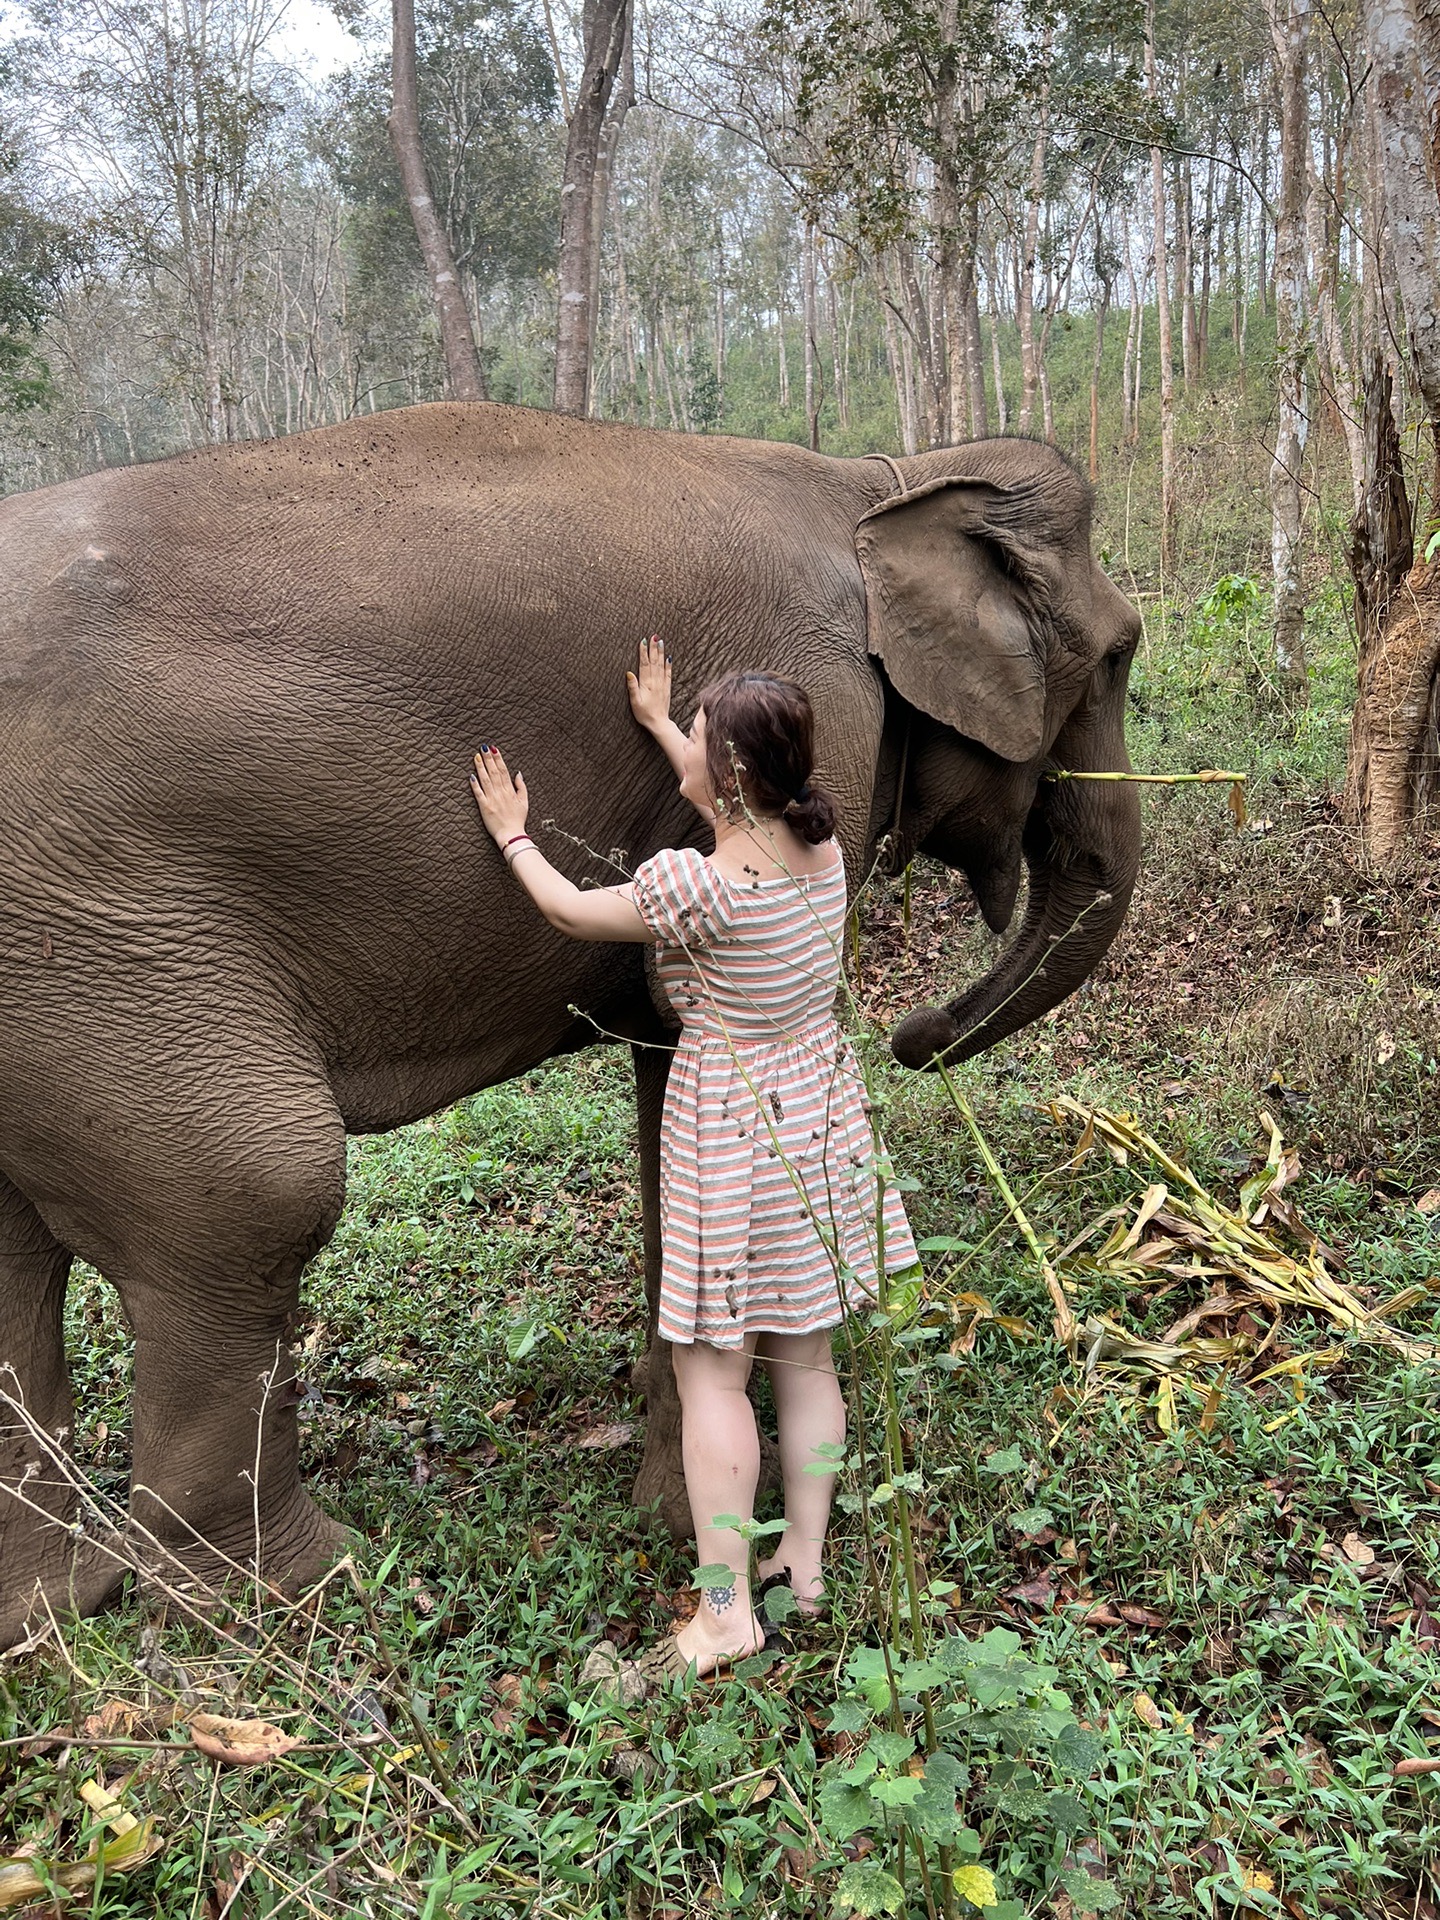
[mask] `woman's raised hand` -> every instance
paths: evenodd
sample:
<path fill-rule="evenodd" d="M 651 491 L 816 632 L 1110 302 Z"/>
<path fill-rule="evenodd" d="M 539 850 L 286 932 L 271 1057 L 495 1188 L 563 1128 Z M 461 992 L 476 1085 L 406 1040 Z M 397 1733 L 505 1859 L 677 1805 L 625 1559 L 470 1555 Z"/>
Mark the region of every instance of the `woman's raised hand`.
<path fill-rule="evenodd" d="M 485 827 L 499 844 L 524 831 L 528 811 L 528 795 L 522 775 L 511 776 L 498 747 L 486 746 L 476 754 L 470 784 Z"/>
<path fill-rule="evenodd" d="M 668 648 L 657 634 L 639 643 L 637 670 L 627 673 L 626 680 L 633 715 L 639 725 L 651 732 L 669 719 L 671 693 L 671 666 Z"/>

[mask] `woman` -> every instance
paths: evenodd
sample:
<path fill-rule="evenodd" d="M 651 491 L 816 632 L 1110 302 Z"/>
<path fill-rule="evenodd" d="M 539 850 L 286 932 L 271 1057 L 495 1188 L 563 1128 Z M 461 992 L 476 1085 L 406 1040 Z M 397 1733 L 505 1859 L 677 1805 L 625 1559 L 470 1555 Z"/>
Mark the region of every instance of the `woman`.
<path fill-rule="evenodd" d="M 671 671 L 667 649 L 652 637 L 627 679 L 633 714 L 669 757 L 684 795 L 715 831 L 715 853 L 672 849 L 644 863 L 628 886 L 583 892 L 555 870 L 524 831 L 529 795 L 493 746 L 477 754 L 471 783 L 483 820 L 521 884 L 550 923 L 576 939 L 658 943 L 657 972 L 684 1027 L 668 1080 L 661 1149 L 662 1276 L 658 1329 L 671 1344 L 682 1413 L 682 1459 L 702 1565 L 727 1568 L 730 1580 L 704 1588 L 696 1614 L 662 1650 L 662 1665 L 703 1674 L 760 1648 L 765 1633 L 751 1603 L 748 1544 L 731 1522 L 751 1519 L 760 1448 L 746 1383 L 757 1354 L 769 1372 L 777 1411 L 786 1525 L 773 1555 L 759 1563 L 760 1579 L 787 1578 L 802 1613 L 818 1610 L 836 1448 L 845 1438 L 845 1410 L 830 1347 L 845 1310 L 874 1302 L 881 1239 L 887 1271 L 913 1266 L 917 1258 L 898 1193 L 885 1190 L 879 1236 L 874 1151 L 858 1069 L 833 1017 L 847 896 L 833 800 L 813 779 L 813 713 L 802 689 L 769 673 L 733 673 L 706 689 L 688 736 L 669 718 Z"/>

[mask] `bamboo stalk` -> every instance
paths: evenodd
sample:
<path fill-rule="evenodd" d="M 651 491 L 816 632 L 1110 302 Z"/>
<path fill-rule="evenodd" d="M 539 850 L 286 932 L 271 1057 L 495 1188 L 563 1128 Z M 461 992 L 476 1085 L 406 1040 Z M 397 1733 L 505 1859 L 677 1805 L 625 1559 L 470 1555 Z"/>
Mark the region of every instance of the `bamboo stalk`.
<path fill-rule="evenodd" d="M 1168 785 L 1177 785 L 1191 783 L 1244 785 L 1246 774 L 1220 769 L 1206 769 L 1190 773 L 1146 774 L 1124 771 L 1080 771 L 1058 768 L 1048 771 L 1045 777 L 1051 780 L 1083 780 L 1103 782 Z"/>

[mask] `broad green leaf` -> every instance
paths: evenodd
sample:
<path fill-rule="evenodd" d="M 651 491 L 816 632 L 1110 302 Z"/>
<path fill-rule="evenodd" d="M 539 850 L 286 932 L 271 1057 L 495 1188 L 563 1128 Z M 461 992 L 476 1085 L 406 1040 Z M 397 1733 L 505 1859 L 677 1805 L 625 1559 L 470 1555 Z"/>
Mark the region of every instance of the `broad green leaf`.
<path fill-rule="evenodd" d="M 1049 1508 L 1042 1505 L 1027 1509 L 1010 1517 L 1010 1526 L 1023 1535 L 1034 1535 L 1053 1524 L 1055 1516 Z"/>
<path fill-rule="evenodd" d="M 710 1563 L 697 1569 L 692 1579 L 692 1586 L 703 1591 L 710 1591 L 734 1585 L 736 1577 L 733 1569 L 722 1563 Z"/>
<path fill-rule="evenodd" d="M 1101 1764 L 1104 1752 L 1102 1741 L 1092 1732 L 1072 1723 L 1056 1736 L 1051 1758 L 1062 1773 L 1084 1778 L 1094 1773 Z"/>
<path fill-rule="evenodd" d="M 867 1750 L 875 1755 L 880 1765 L 893 1770 L 903 1765 L 915 1751 L 915 1743 L 910 1735 L 882 1729 L 873 1733 L 867 1745 Z"/>
<path fill-rule="evenodd" d="M 888 1707 L 891 1699 L 891 1691 L 883 1653 L 876 1648 L 859 1648 L 852 1654 L 846 1668 L 846 1676 L 852 1686 L 860 1692 L 869 1705 L 878 1710 Z"/>
<path fill-rule="evenodd" d="M 989 1870 L 975 1863 L 957 1868 L 953 1875 L 953 1883 L 956 1892 L 973 1906 L 982 1910 L 995 1908 L 998 1903 L 998 1895 L 993 1875 Z"/>
<path fill-rule="evenodd" d="M 901 1913 L 905 1898 L 903 1886 L 894 1877 L 868 1862 L 858 1862 L 847 1865 L 836 1888 L 836 1903 L 844 1910 L 867 1916 Z"/>
<path fill-rule="evenodd" d="M 1047 1814 L 1049 1809 L 1049 1796 L 1042 1790 L 1033 1786 L 1001 1790 L 985 1796 L 1007 1819 L 1028 1822 Z"/>
<path fill-rule="evenodd" d="M 922 1782 L 922 1792 L 910 1808 L 910 1820 L 931 1840 L 940 1845 L 951 1845 L 966 1831 L 962 1817 L 957 1811 L 957 1800 L 968 1784 L 968 1772 L 951 1754 L 939 1752 L 927 1757 Z"/>
<path fill-rule="evenodd" d="M 1083 1804 L 1077 1796 L 1064 1790 L 1056 1790 L 1047 1795 L 1046 1810 L 1049 1821 L 1054 1828 L 1068 1837 L 1083 1831 L 1089 1825 L 1089 1817 Z"/>
<path fill-rule="evenodd" d="M 772 1624 L 782 1624 L 799 1612 L 798 1603 L 792 1588 L 787 1584 L 781 1584 L 764 1595 L 762 1605 L 766 1619 Z"/>
<path fill-rule="evenodd" d="M 916 1243 L 917 1251 L 924 1253 L 937 1253 L 964 1252 L 969 1250 L 970 1243 L 953 1236 L 931 1236 Z"/>
<path fill-rule="evenodd" d="M 949 1677 L 941 1666 L 934 1660 L 905 1660 L 897 1670 L 897 1681 L 904 1694 L 918 1694 L 944 1685 Z"/>
<path fill-rule="evenodd" d="M 835 1704 L 831 1709 L 827 1729 L 830 1733 L 852 1733 L 861 1731 L 869 1722 L 871 1716 L 870 1709 L 855 1701 L 843 1701 Z"/>
<path fill-rule="evenodd" d="M 1111 1881 L 1092 1878 L 1083 1866 L 1073 1866 L 1062 1869 L 1059 1875 L 1059 1886 L 1070 1898 L 1076 1910 L 1082 1912 L 1105 1913 L 1113 1910 L 1120 1902 L 1120 1891 Z"/>
<path fill-rule="evenodd" d="M 988 1475 L 999 1476 L 1022 1470 L 1025 1465 L 1024 1456 L 1018 1448 L 1011 1447 L 993 1452 L 980 1462 L 980 1471 Z"/>
<path fill-rule="evenodd" d="M 735 1663 L 733 1670 L 734 1677 L 742 1682 L 761 1676 L 773 1665 L 781 1659 L 782 1655 L 778 1649 L 763 1649 Z"/>
<path fill-rule="evenodd" d="M 877 1824 L 881 1814 L 865 1789 L 848 1784 L 837 1777 L 822 1778 L 818 1793 L 818 1808 L 820 1824 L 833 1839 L 842 1843 L 861 1831 Z"/>
<path fill-rule="evenodd" d="M 879 1765 L 878 1757 L 868 1745 L 848 1765 L 838 1768 L 837 1776 L 847 1784 L 859 1786 L 867 1782 L 877 1773 Z"/>
<path fill-rule="evenodd" d="M 888 1807 L 909 1807 L 918 1799 L 922 1791 L 923 1783 L 919 1778 L 907 1775 L 872 1780 L 868 1790 L 870 1795 L 878 1804 Z"/>
<path fill-rule="evenodd" d="M 513 1363 L 524 1358 L 534 1349 L 544 1325 L 543 1320 L 507 1328 L 506 1339 L 507 1358 Z"/>
<path fill-rule="evenodd" d="M 1011 1630 L 996 1626 L 992 1628 L 975 1644 L 978 1652 L 982 1653 L 990 1662 L 1007 1662 L 1022 1651 L 1023 1643 L 1020 1637 Z"/>

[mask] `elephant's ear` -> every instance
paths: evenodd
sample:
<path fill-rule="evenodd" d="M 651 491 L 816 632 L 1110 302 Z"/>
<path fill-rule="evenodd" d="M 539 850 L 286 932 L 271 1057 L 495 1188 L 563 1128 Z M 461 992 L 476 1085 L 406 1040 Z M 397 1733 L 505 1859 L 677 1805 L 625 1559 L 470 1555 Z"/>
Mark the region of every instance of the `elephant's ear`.
<path fill-rule="evenodd" d="M 1043 635 L 1033 630 L 1027 610 L 1031 603 L 1023 565 L 1003 530 L 1019 489 L 976 480 L 943 479 L 880 503 L 861 519 L 854 539 L 867 590 L 868 645 L 899 692 L 916 707 L 1012 763 L 1035 759 L 1044 744 L 1046 665 Z"/>

